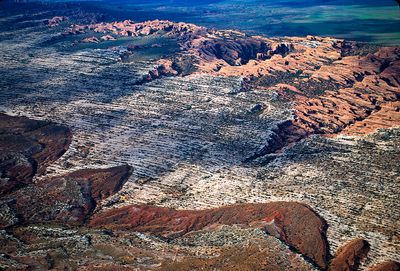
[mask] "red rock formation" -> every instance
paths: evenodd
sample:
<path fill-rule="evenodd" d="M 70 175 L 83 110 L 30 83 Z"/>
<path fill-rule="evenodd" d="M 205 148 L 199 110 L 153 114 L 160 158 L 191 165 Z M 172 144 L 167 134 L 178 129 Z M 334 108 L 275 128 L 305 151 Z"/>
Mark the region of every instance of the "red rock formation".
<path fill-rule="evenodd" d="M 173 68 L 173 64 L 175 64 L 170 60 L 161 60 L 157 63 L 159 64 L 153 68 L 155 69 L 149 71 L 147 75 L 143 76 L 143 78 L 141 81 L 137 82 L 137 84 L 141 84 L 145 82 L 148 82 L 161 77 L 164 76 L 174 76 L 178 74 L 178 72 Z"/>
<path fill-rule="evenodd" d="M 104 169 L 87 169 L 79 170 L 65 176 L 56 178 L 64 178 L 76 180 L 81 186 L 88 186 L 90 189 L 90 194 L 93 199 L 98 202 L 114 194 L 119 191 L 127 180 L 131 172 L 131 167 L 126 165 L 122 166 Z"/>
<path fill-rule="evenodd" d="M 65 33 L 66 35 L 80 33 L 90 30 L 99 33 L 112 33 L 116 35 L 123 36 L 145 36 L 150 35 L 154 33 L 166 34 L 172 36 L 182 36 L 188 33 L 197 34 L 206 30 L 204 27 L 200 27 L 192 24 L 182 23 L 176 23 L 164 20 L 158 20 L 148 21 L 137 23 L 130 20 L 126 20 L 121 22 L 103 23 L 94 24 L 88 25 L 74 25 L 69 28 Z"/>
<path fill-rule="evenodd" d="M 285 84 L 276 84 L 275 88 L 279 95 L 295 102 L 293 120 L 280 124 L 264 147 L 248 159 L 250 160 L 278 150 L 313 134 L 318 134 L 331 136 L 339 134 L 354 135 L 364 135 L 382 128 L 400 127 L 400 103 L 400 48 L 382 48 L 376 53 L 360 57 L 349 57 L 339 60 L 312 73 L 309 78 L 295 81 L 297 87 Z M 303 84 L 323 87 L 324 82 L 336 85 L 336 89 L 328 89 L 318 96 L 311 93 L 306 93 Z"/>
<path fill-rule="evenodd" d="M 400 269 L 400 263 L 393 261 L 389 261 L 381 263 L 375 265 L 367 271 L 399 271 Z"/>
<path fill-rule="evenodd" d="M 379 128 L 396 126 L 400 125 L 397 116 L 392 117 L 387 115 L 398 110 L 398 103 L 400 96 L 400 69 L 398 69 L 400 62 L 400 48 L 384 48 L 375 54 L 357 58 L 357 61 L 349 59 L 340 61 L 326 72 L 319 71 L 312 76 L 320 80 L 324 80 L 324 73 L 340 85 L 350 82 L 353 84 L 351 88 L 341 88 L 337 90 L 326 91 L 323 95 L 315 98 L 298 97 L 295 109 L 295 117 L 291 128 L 293 135 L 314 134 L 337 134 L 348 128 L 345 132 L 349 135 L 353 129 L 352 125 L 360 126 L 359 122 L 364 121 L 361 125 L 369 131 L 373 131 Z M 369 117 L 381 119 L 385 114 L 387 119 L 385 122 L 379 121 L 369 121 Z M 386 70 L 389 66 L 391 70 Z"/>
<path fill-rule="evenodd" d="M 14 117 L 3 114 L 0 114 L 0 175 L 3 180 L 0 185 L 0 194 L 9 192 L 16 187 L 30 183 L 34 174 L 42 174 L 47 166 L 59 158 L 68 148 L 72 138 L 72 133 L 68 128 L 56 125 L 48 122 L 31 120 L 24 117 Z"/>
<path fill-rule="evenodd" d="M 155 20 L 138 23 L 128 21 L 80 26 L 76 29 L 121 35 L 139 36 L 156 35 L 176 38 L 183 54 L 178 54 L 170 60 L 162 60 L 169 65 L 161 64 L 149 72 L 139 84 L 164 76 L 183 74 L 178 64 L 184 58 L 190 56 L 190 60 L 196 71 L 226 76 L 245 76 L 249 78 L 267 78 L 274 83 L 268 86 L 268 91 L 275 90 L 283 97 L 295 102 L 293 120 L 281 124 L 262 149 L 253 155 L 249 160 L 270 152 L 274 152 L 313 134 L 334 135 L 338 134 L 363 135 L 381 128 L 388 128 L 400 125 L 398 106 L 400 94 L 400 48 L 382 48 L 374 54 L 360 55 L 351 55 L 351 51 L 359 50 L 358 43 L 349 43 L 342 40 L 309 36 L 305 38 L 268 39 L 261 37 L 251 37 L 239 32 L 208 29 L 189 24 Z M 278 73 L 293 77 L 285 83 L 279 80 Z M 257 79 L 252 87 L 257 87 Z"/>
<path fill-rule="evenodd" d="M 203 229 L 216 224 L 220 224 L 231 225 L 236 224 L 248 227 L 259 227 L 279 238 L 309 258 L 321 267 L 325 268 L 328 251 L 325 236 L 326 223 L 309 208 L 303 204 L 292 202 L 272 202 L 263 204 L 248 204 L 228 206 L 214 209 L 194 211 L 184 210 L 177 210 L 166 208 L 142 205 L 136 205 L 113 209 L 100 213 L 94 215 L 88 224 L 93 227 L 101 227 L 115 229 L 127 229 L 142 232 L 147 232 L 171 238 L 183 235 L 189 232 Z"/>
<path fill-rule="evenodd" d="M 128 166 L 121 166 L 105 169 L 87 169 L 81 170 L 62 176 L 42 181 L 34 185 L 18 191 L 12 196 L 15 201 L 14 208 L 16 213 L 24 222 L 35 223 L 39 223 L 53 221 L 66 223 L 79 224 L 83 223 L 87 217 L 94 209 L 100 201 L 118 192 L 129 177 L 131 168 Z"/>
<path fill-rule="evenodd" d="M 351 241 L 339 249 L 335 257 L 331 263 L 328 270 L 331 271 L 356 271 L 362 259 L 366 258 L 369 251 L 370 246 L 369 246 L 368 242 L 362 239 L 356 239 Z"/>
<path fill-rule="evenodd" d="M 149 21 L 138 23 L 128 20 L 122 22 L 104 23 L 89 25 L 75 25 L 66 31 L 64 35 L 83 33 L 87 31 L 92 31 L 100 33 L 111 33 L 122 36 L 138 36 L 159 35 L 177 39 L 179 45 L 184 53 L 195 57 L 200 61 L 199 65 L 206 69 L 214 70 L 218 66 L 239 66 L 247 63 L 253 59 L 263 60 L 270 59 L 274 54 L 278 55 L 285 56 L 294 49 L 292 44 L 277 42 L 259 37 L 248 37 L 239 32 L 231 31 L 219 31 L 185 23 L 178 23 L 160 20 Z"/>

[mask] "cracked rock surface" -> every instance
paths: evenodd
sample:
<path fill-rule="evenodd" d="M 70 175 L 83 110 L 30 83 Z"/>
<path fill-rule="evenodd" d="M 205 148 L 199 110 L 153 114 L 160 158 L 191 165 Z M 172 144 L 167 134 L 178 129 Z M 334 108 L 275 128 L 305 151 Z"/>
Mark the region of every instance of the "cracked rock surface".
<path fill-rule="evenodd" d="M 397 270 L 400 252 L 399 220 L 400 161 L 400 52 L 398 47 L 385 47 L 325 37 L 254 37 L 237 31 L 210 29 L 192 24 L 158 20 L 139 22 L 131 20 L 117 21 L 98 10 L 84 9 L 88 6 L 29 4 L 29 10 L 0 9 L 0 194 L 0 269 L 11 270 L 384 270 Z"/>

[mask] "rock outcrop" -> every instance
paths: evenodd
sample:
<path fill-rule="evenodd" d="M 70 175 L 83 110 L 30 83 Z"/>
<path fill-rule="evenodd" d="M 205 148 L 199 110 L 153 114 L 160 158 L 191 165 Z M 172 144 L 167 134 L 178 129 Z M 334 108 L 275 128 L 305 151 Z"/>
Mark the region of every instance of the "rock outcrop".
<path fill-rule="evenodd" d="M 313 266 L 299 259 L 299 254 L 319 268 L 334 271 L 344 270 L 348 271 L 357 270 L 359 264 L 369 251 L 369 244 L 361 239 L 353 240 L 340 249 L 332 262 L 328 264 L 329 253 L 326 235 L 327 223 L 307 206 L 297 202 L 276 202 L 232 205 L 218 208 L 202 210 L 179 210 L 148 205 L 130 205 L 123 207 L 101 209 L 100 203 L 119 191 L 127 180 L 131 172 L 131 166 L 120 166 L 106 169 L 83 169 L 60 176 L 50 177 L 43 176 L 34 183 L 24 182 L 25 186 L 11 191 L 1 197 L 0 210 L 0 227 L 8 230 L 0 232 L 0 241 L 3 246 L 4 257 L 0 259 L 5 266 L 29 268 L 33 267 L 42 268 L 49 266 L 67 266 L 71 264 L 66 256 L 58 250 L 60 242 L 67 242 L 62 250 L 74 253 L 74 260 L 81 258 L 76 251 L 90 251 L 81 267 L 90 270 L 95 266 L 94 262 L 103 253 L 112 253 L 113 257 L 106 260 L 102 259 L 100 266 L 110 269 L 124 266 L 132 253 L 143 252 L 155 262 L 157 257 L 159 270 L 182 270 L 202 268 L 209 271 L 218 268 L 225 270 L 313 270 Z M 31 146 L 33 140 L 41 140 L 48 149 L 44 154 L 33 156 L 40 161 L 52 161 L 57 158 L 52 152 L 60 153 L 58 146 L 64 146 L 54 132 L 60 130 L 68 134 L 69 129 L 49 123 L 2 115 L 3 120 L 0 129 L 2 135 L 14 137 L 21 134 L 23 139 L 5 141 L 9 144 L 3 144 L 3 149 L 9 153 L 29 153 L 24 150 Z M 172 253 L 158 255 L 165 247 L 149 252 L 148 247 L 142 248 L 144 240 L 150 243 L 153 237 L 157 240 L 176 245 L 168 250 L 179 249 L 181 255 L 178 261 L 171 261 Z M 204 242 L 208 245 L 198 244 L 194 250 L 197 253 L 206 247 L 216 249 L 214 244 L 227 243 L 216 250 L 212 256 L 201 256 L 187 251 L 187 246 L 182 247 L 178 244 L 186 244 L 190 247 L 193 242 Z M 373 270 L 398 270 L 398 264 L 394 261 L 375 266 Z M 88 235 L 82 234 L 77 236 L 69 230 L 53 228 L 56 225 L 67 225 L 72 229 L 76 228 L 80 231 L 89 231 Z M 29 254 L 39 241 L 41 245 L 49 246 L 44 253 Z M 140 240 L 132 247 L 132 231 L 149 234 L 145 237 L 136 233 Z M 123 239 L 128 245 L 124 244 L 126 250 L 131 252 L 125 254 L 120 248 Z M 280 241 L 288 245 L 290 250 L 279 247 Z M 92 236 L 101 236 L 93 246 Z M 134 260 L 129 260 L 130 266 L 138 266 Z M 230 242 L 223 239 L 233 235 L 234 239 Z M 39 224 L 42 229 L 46 234 L 37 231 Z M 15 236 L 8 235 L 11 230 Z M 238 242 L 236 238 L 246 240 Z M 114 243 L 111 249 L 108 243 Z M 120 259 L 116 264 L 114 258 Z M 206 236 L 211 239 L 205 242 Z"/>
<path fill-rule="evenodd" d="M 374 132 L 378 129 L 396 127 L 400 126 L 399 102 L 400 98 L 400 52 L 399 48 L 382 48 L 378 52 L 364 56 L 348 57 L 338 60 L 327 66 L 322 66 L 319 70 L 312 72 L 310 76 L 304 79 L 298 78 L 289 84 L 278 84 L 273 87 L 281 97 L 294 102 L 293 113 L 293 119 L 279 124 L 277 129 L 263 148 L 248 160 L 250 160 L 275 151 L 292 144 L 310 135 L 317 134 L 331 136 L 343 134 L 360 136 Z M 325 82 L 329 82 L 327 89 L 319 93 L 308 92 L 313 85 L 323 87 Z"/>
<path fill-rule="evenodd" d="M 395 47 L 382 48 L 375 52 L 361 49 L 359 44 L 338 39 L 309 36 L 304 38 L 288 38 L 274 39 L 248 35 L 235 31 L 220 31 L 189 24 L 155 20 L 137 23 L 128 20 L 123 22 L 103 23 L 91 25 L 74 26 L 67 32 L 72 34 L 89 31 L 112 34 L 118 36 L 145 36 L 152 35 L 176 39 L 181 51 L 167 59 L 162 59 L 158 65 L 137 83 L 142 84 L 164 76 L 186 75 L 193 73 L 204 73 L 225 76 L 242 76 L 246 78 L 247 89 L 260 88 L 266 91 L 276 91 L 282 99 L 293 102 L 293 119 L 279 125 L 278 129 L 258 152 L 246 160 L 249 161 L 269 153 L 277 151 L 311 135 L 318 134 L 331 136 L 340 134 L 353 135 L 365 135 L 378 129 L 399 126 L 400 68 L 400 49 Z"/>
<path fill-rule="evenodd" d="M 58 222 L 70 224 L 82 224 L 93 211 L 98 203 L 119 191 L 128 178 L 131 170 L 129 166 L 121 166 L 105 169 L 86 169 L 73 172 L 64 176 L 56 177 L 47 180 L 43 180 L 36 184 L 25 188 L 18 191 L 10 197 L 13 201 L 12 207 L 19 218 L 21 222 L 33 223 L 54 222 Z"/>
<path fill-rule="evenodd" d="M 28 184 L 32 181 L 32 177 L 36 174 L 38 175 L 43 174 L 47 166 L 59 158 L 68 148 L 72 138 L 72 133 L 68 128 L 44 121 L 39 121 L 33 120 L 23 117 L 16 117 L 0 114 L 0 175 L 1 179 L 0 186 L 0 194 L 8 193 L 15 188 Z"/>
<path fill-rule="evenodd" d="M 362 239 L 355 239 L 346 244 L 339 249 L 335 257 L 332 261 L 329 267 L 328 271 L 354 271 L 358 270 L 358 268 L 362 259 L 366 258 L 370 248 L 368 242 Z"/>
<path fill-rule="evenodd" d="M 168 238 L 173 238 L 184 235 L 189 232 L 199 230 L 219 224 L 228 225 L 242 225 L 246 227 L 255 227 L 260 228 L 282 240 L 323 268 L 326 266 L 326 260 L 328 253 L 328 246 L 325 237 L 326 223 L 308 207 L 302 204 L 291 202 L 272 202 L 263 204 L 248 204 L 228 206 L 214 209 L 194 211 L 186 210 L 177 210 L 166 208 L 142 205 L 127 206 L 116 209 L 111 209 L 101 213 L 95 214 L 89 222 L 89 226 L 113 229 L 123 229 L 156 234 Z"/>
<path fill-rule="evenodd" d="M 119 191 L 130 175 L 131 167 L 123 166 L 104 169 L 84 169 L 62 176 L 50 178 L 45 178 L 33 184 L 32 179 L 35 175 L 42 174 L 47 166 L 56 160 L 67 150 L 72 139 L 71 131 L 67 128 L 49 122 L 32 120 L 25 117 L 16 117 L 0 114 L 0 153 L 1 187 L 1 192 L 5 195 L 1 203 L 0 225 L 2 228 L 11 226 L 21 222 L 28 223 L 58 222 L 82 224 L 86 218 L 95 208 L 97 203 Z"/>
<path fill-rule="evenodd" d="M 92 31 L 98 33 L 111 33 L 116 36 L 147 36 L 151 35 L 162 36 L 176 39 L 180 47 L 181 51 L 185 57 L 190 56 L 193 63 L 198 66 L 204 71 L 211 72 L 219 71 L 223 66 L 241 66 L 246 64 L 253 60 L 258 60 L 260 61 L 270 59 L 272 56 L 277 55 L 284 57 L 294 50 L 293 44 L 279 42 L 259 37 L 249 37 L 237 31 L 220 31 L 185 23 L 179 23 L 163 20 L 155 20 L 136 23 L 130 20 L 126 20 L 121 22 L 103 23 L 88 25 L 74 25 L 65 32 L 64 35 L 80 34 Z M 183 55 L 177 55 L 174 61 L 174 66 L 179 66 L 178 63 L 182 61 Z M 175 73 L 180 75 L 180 70 L 176 68 Z M 94 41 L 91 37 L 90 42 L 101 42 L 98 40 Z M 160 75 L 164 75 L 161 71 Z"/>
<path fill-rule="evenodd" d="M 93 36 L 94 37 L 89 37 L 85 38 L 80 42 L 84 43 L 99 43 L 100 41 L 98 38 Z"/>

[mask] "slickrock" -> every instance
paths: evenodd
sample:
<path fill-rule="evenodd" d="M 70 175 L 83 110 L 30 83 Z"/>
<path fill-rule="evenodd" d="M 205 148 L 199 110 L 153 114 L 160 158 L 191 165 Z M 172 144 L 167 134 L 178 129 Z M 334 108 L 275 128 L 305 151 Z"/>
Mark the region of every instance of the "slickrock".
<path fill-rule="evenodd" d="M 83 223 L 95 208 L 100 201 L 118 192 L 129 177 L 131 168 L 128 166 L 120 166 L 106 169 L 86 169 L 77 171 L 63 176 L 46 179 L 18 191 L 9 198 L 14 202 L 11 205 L 15 212 L 22 222 L 34 223 L 53 222 L 58 222 L 74 224 L 79 224 Z"/>
<path fill-rule="evenodd" d="M 339 249 L 335 257 L 332 261 L 329 267 L 328 271 L 357 271 L 360 264 L 360 261 L 367 257 L 370 247 L 368 242 L 362 239 L 356 239 L 351 241 Z"/>
<path fill-rule="evenodd" d="M 0 190 L 0 194 L 9 192 L 16 187 L 22 186 L 30 183 L 35 174 L 42 174 L 47 166 L 59 158 L 68 148 L 71 142 L 72 134 L 69 129 L 49 122 L 32 120 L 24 117 L 16 117 L 0 114 L 0 171 L 1 175 Z"/>
<path fill-rule="evenodd" d="M 265 88 L 265 91 L 275 91 L 283 98 L 294 102 L 293 119 L 279 125 L 278 130 L 266 141 L 265 146 L 252 156 L 248 157 L 247 161 L 281 149 L 313 134 L 334 135 L 340 134 L 355 135 L 364 135 L 375 131 L 380 128 L 387 128 L 399 126 L 398 105 L 400 94 L 400 49 L 392 47 L 381 48 L 378 52 L 360 55 L 356 53 L 360 51 L 359 44 L 338 39 L 317 37 L 270 39 L 257 36 L 249 36 L 236 31 L 222 31 L 200 27 L 190 24 L 156 20 L 137 23 L 128 20 L 123 22 L 105 23 L 75 27 L 83 31 L 91 31 L 126 36 L 146 36 L 150 35 L 165 36 L 176 39 L 182 51 L 167 59 L 160 60 L 159 65 L 149 72 L 138 84 L 145 83 L 164 76 L 184 75 L 192 73 L 203 73 L 227 76 L 245 76 L 250 83 L 250 88 Z M 78 32 L 71 29 L 71 33 Z"/>
<path fill-rule="evenodd" d="M 373 113 L 377 118 L 384 105 L 386 111 L 397 111 L 400 94 L 399 70 L 400 58 L 400 49 L 396 48 L 383 48 L 375 54 L 357 58 L 353 60 L 346 58 L 346 61 L 342 60 L 330 67 L 330 79 L 343 86 L 347 82 L 351 82 L 352 88 L 343 88 L 327 91 L 322 95 L 316 98 L 299 98 L 295 107 L 295 119 L 293 123 L 294 129 L 308 133 L 335 134 L 357 122 L 365 120 Z M 391 121 L 387 121 L 381 124 L 377 123 L 371 127 L 367 126 L 367 130 L 373 130 L 399 124 L 396 117 Z M 323 76 L 321 70 L 313 75 L 319 80 L 323 80 Z M 390 71 L 386 70 L 390 66 Z M 344 69 L 342 72 L 338 69 Z"/>
<path fill-rule="evenodd" d="M 159 78 L 163 76 L 173 76 L 178 74 L 178 72 L 173 68 L 174 63 L 172 61 L 168 60 L 161 60 L 157 63 L 159 64 L 153 68 L 155 69 L 149 71 L 147 75 L 144 75 L 142 80 L 137 82 L 137 84 L 141 84 L 145 82 L 149 82 L 155 79 Z"/>
<path fill-rule="evenodd" d="M 11 268 L 91 270 L 95 269 L 184 270 L 247 270 L 312 270 L 327 269 L 328 248 L 325 237 L 326 223 L 301 202 L 314 206 L 330 225 L 327 233 L 332 249 L 336 250 L 339 241 L 352 236 L 364 236 L 372 245 L 366 267 L 373 261 L 385 259 L 399 260 L 397 184 L 400 129 L 390 129 L 399 125 L 399 49 L 311 36 L 270 38 L 249 36 L 239 32 L 208 29 L 190 24 L 156 20 L 139 23 L 130 21 L 73 26 L 60 36 L 54 36 L 58 28 L 32 27 L 30 16 L 22 16 L 19 32 L 9 29 L 1 41 L 1 110 L 54 120 L 72 127 L 75 139 L 67 153 L 43 172 L 50 174 L 32 179 L 39 166 L 32 157 L 44 147 L 37 137 L 22 131 L 0 133 L 13 138 L 5 146 L 17 152 L 15 160 L 28 162 L 12 170 L 26 186 L 1 196 L 0 215 L 0 261 Z M 334 260 L 331 268 L 352 270 L 364 249 L 343 249 Z M 126 185 L 129 166 L 99 170 L 76 169 L 131 164 L 133 173 Z M 74 46 L 85 37 L 96 37 L 94 44 Z M 259 204 L 228 205 L 234 202 L 266 202 L 278 200 L 288 201 Z M 365 138 L 334 137 L 338 135 L 364 135 L 385 128 Z M 262 166 L 242 162 L 262 156 Z M 81 13 L 78 17 L 93 22 L 91 14 Z M 5 15 L 4 23 L 13 23 L 16 17 Z M 74 23 L 85 23 L 62 11 Z M 50 164 L 49 153 L 39 157 Z M 5 183 L 12 179 L 1 175 Z"/>
<path fill-rule="evenodd" d="M 388 262 L 384 262 L 374 265 L 371 269 L 370 267 L 369 271 L 396 271 L 400 270 L 400 263 L 393 261 L 386 261 Z"/>
<path fill-rule="evenodd" d="M 101 40 L 106 41 L 112 41 L 117 39 L 110 35 L 105 35 L 101 37 Z"/>
<path fill-rule="evenodd" d="M 143 232 L 147 232 L 160 235 L 169 238 L 181 236 L 189 232 L 203 229 L 217 224 L 230 225 L 238 224 L 248 227 L 257 227 L 262 228 L 267 232 L 279 238 L 297 250 L 323 268 L 325 267 L 328 253 L 327 243 L 325 237 L 326 223 L 308 207 L 302 204 L 293 202 L 272 202 L 263 204 L 248 204 L 228 206 L 214 209 L 194 211 L 184 210 L 177 210 L 166 208 L 142 205 L 127 206 L 116 209 L 111 209 L 101 213 L 95 214 L 89 222 L 89 226 L 116 229 L 128 229 Z"/>

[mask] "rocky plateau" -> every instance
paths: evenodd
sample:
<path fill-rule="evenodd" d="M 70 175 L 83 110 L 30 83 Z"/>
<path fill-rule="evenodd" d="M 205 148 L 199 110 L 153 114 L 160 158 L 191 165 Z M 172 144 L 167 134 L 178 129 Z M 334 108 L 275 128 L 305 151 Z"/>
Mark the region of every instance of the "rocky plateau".
<path fill-rule="evenodd" d="M 271 270 L 384 271 L 399 270 L 400 252 L 400 49 L 326 37 L 275 37 L 253 36 L 238 31 L 214 29 L 187 23 L 156 20 L 136 22 L 132 20 L 113 21 L 94 11 L 62 5 L 46 6 L 46 12 L 40 4 L 35 12 L 23 13 L 19 10 L 0 10 L 0 195 L 0 270 Z"/>

